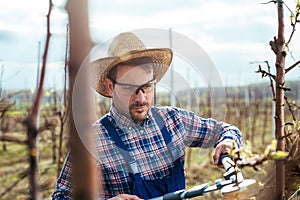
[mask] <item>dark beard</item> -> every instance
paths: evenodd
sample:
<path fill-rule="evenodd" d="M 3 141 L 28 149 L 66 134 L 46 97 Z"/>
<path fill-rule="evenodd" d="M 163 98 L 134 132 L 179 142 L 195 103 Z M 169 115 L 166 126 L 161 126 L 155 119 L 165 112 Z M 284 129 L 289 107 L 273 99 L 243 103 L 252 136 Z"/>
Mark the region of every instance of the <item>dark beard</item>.
<path fill-rule="evenodd" d="M 131 109 L 137 107 L 144 106 L 148 106 L 149 108 L 149 103 L 148 102 L 144 102 L 142 103 L 135 103 L 130 105 L 129 108 Z"/>
<path fill-rule="evenodd" d="M 129 108 L 130 116 L 134 123 L 136 123 L 142 125 L 145 119 L 139 119 L 135 118 L 134 113 L 131 112 L 131 109 L 133 109 L 137 107 L 144 106 L 146 106 L 148 110 L 147 111 L 148 114 L 150 108 L 149 105 L 151 105 L 147 102 L 142 102 L 144 103 L 135 103 L 130 105 Z"/>

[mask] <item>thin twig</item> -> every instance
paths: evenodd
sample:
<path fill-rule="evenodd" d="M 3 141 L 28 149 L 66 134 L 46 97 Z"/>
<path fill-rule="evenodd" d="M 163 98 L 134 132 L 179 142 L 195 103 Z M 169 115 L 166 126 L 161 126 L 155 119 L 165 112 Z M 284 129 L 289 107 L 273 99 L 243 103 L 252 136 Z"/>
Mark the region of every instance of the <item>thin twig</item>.
<path fill-rule="evenodd" d="M 10 94 L 5 98 L 0 99 L 0 103 L 9 99 L 12 98 L 12 97 L 17 95 L 25 91 L 23 90 L 15 92 L 11 94 Z"/>
<path fill-rule="evenodd" d="M 1 135 L 0 138 L 1 141 L 11 142 L 21 144 L 27 144 L 27 140 L 23 139 L 21 139 L 17 137 L 10 136 L 5 134 L 6 135 Z"/>
<path fill-rule="evenodd" d="M 267 76 L 268 76 L 273 79 L 275 80 L 276 76 L 266 71 L 261 68 L 261 65 L 259 65 L 259 69 L 254 72 L 259 73 L 263 74 L 262 75 L 262 78 L 266 77 Z"/>
<path fill-rule="evenodd" d="M 296 30 L 296 23 L 300 21 L 298 21 L 299 13 L 297 13 L 295 17 L 295 22 L 293 23 L 292 21 L 291 24 L 293 28 L 288 40 L 286 43 L 286 47 L 288 47 L 289 43 L 290 43 L 293 36 Z"/>
<path fill-rule="evenodd" d="M 263 4 L 267 4 L 272 3 L 276 4 L 277 1 L 275 0 L 271 0 L 271 1 L 260 3 Z"/>
<path fill-rule="evenodd" d="M 289 111 L 291 114 L 294 122 L 295 120 L 296 122 L 296 117 L 294 112 L 292 108 L 293 107 L 290 102 L 289 102 L 287 97 L 285 95 L 284 98 L 288 106 Z"/>
<path fill-rule="evenodd" d="M 275 96 L 275 90 L 273 80 L 271 77 L 269 77 L 271 90 L 272 92 L 273 99 L 277 98 Z M 265 61 L 265 63 L 266 63 L 268 68 L 268 72 L 271 73 L 271 66 L 270 66 L 268 61 Z"/>
<path fill-rule="evenodd" d="M 291 70 L 296 67 L 296 66 L 300 64 L 300 60 L 298 61 L 286 69 L 285 68 L 285 73 L 289 72 Z"/>

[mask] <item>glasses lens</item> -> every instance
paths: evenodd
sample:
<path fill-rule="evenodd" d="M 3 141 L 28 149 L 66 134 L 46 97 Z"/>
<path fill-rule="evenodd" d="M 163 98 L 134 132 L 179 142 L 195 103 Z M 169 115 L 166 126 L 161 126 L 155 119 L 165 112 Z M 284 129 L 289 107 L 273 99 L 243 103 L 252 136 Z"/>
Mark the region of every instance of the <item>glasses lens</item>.
<path fill-rule="evenodd" d="M 150 82 L 149 82 L 146 84 L 142 86 L 142 89 L 146 92 L 151 92 L 154 87 L 154 80 Z"/>
<path fill-rule="evenodd" d="M 116 85 L 118 85 L 122 92 L 128 95 L 132 95 L 133 93 L 138 94 L 138 93 L 140 90 L 144 93 L 151 93 L 149 92 L 153 91 L 154 86 L 155 82 L 155 80 L 152 80 L 148 82 L 143 85 L 137 86 L 138 85 L 134 85 L 119 83 L 115 82 Z"/>

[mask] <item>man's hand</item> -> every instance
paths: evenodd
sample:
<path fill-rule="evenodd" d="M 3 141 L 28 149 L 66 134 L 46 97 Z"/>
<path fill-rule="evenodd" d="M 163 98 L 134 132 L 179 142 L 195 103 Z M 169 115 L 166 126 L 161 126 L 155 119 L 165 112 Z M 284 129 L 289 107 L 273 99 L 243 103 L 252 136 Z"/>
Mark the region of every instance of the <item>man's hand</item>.
<path fill-rule="evenodd" d="M 221 155 L 225 154 L 229 151 L 226 150 L 230 150 L 234 147 L 233 146 L 234 141 L 232 140 L 226 139 L 221 142 L 216 146 L 214 155 L 213 157 L 215 166 L 216 165 L 218 165 L 219 161 Z"/>
<path fill-rule="evenodd" d="M 121 194 L 119 195 L 109 199 L 110 200 L 140 200 L 140 198 L 138 196 L 134 195 L 125 194 Z"/>

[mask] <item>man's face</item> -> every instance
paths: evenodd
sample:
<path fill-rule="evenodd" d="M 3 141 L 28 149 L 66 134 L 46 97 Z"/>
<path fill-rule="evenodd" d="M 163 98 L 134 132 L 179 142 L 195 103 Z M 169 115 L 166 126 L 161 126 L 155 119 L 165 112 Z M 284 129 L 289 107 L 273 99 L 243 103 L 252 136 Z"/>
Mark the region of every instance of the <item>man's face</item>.
<path fill-rule="evenodd" d="M 153 99 L 154 95 L 154 87 L 153 72 L 152 70 L 148 71 L 141 67 L 136 67 L 127 65 L 123 65 L 118 67 L 116 75 L 116 78 L 113 91 L 113 102 L 116 109 L 122 114 L 132 119 L 137 123 L 142 124 L 146 118 L 149 110 L 152 104 Z"/>

